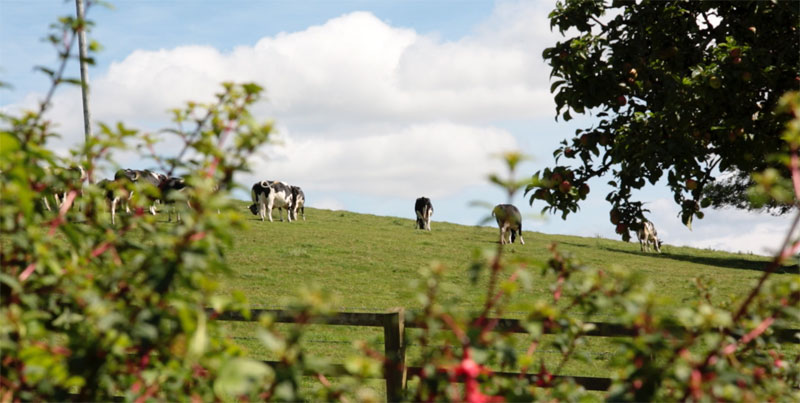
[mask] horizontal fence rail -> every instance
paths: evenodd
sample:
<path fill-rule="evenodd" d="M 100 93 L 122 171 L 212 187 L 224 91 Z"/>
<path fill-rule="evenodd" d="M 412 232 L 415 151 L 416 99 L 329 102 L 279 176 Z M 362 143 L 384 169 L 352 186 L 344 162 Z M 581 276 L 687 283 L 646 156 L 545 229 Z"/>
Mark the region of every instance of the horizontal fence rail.
<path fill-rule="evenodd" d="M 397 308 L 385 313 L 369 313 L 341 312 L 309 318 L 305 324 L 336 325 L 363 327 L 382 327 L 384 332 L 384 352 L 387 359 L 382 378 L 386 380 L 387 396 L 388 401 L 401 400 L 403 391 L 408 376 L 417 376 L 422 374 L 422 367 L 405 366 L 405 328 L 421 328 L 425 326 L 405 317 L 405 309 Z M 238 321 L 242 322 L 257 321 L 260 316 L 267 314 L 272 316 L 277 323 L 297 323 L 297 318 L 292 311 L 277 309 L 250 309 L 250 316 L 246 317 L 239 312 L 217 312 L 211 308 L 206 308 L 206 313 L 212 318 L 222 321 Z M 619 324 L 603 322 L 583 322 L 593 325 L 593 329 L 585 332 L 584 336 L 601 337 L 632 337 L 636 335 L 635 330 Z M 568 378 L 588 390 L 597 391 L 607 391 L 613 381 L 609 378 L 562 375 L 554 375 L 552 379 L 561 379 Z M 522 325 L 523 321 L 517 319 L 499 318 L 490 320 L 496 320 L 493 332 L 529 333 Z M 800 329 L 780 328 L 772 328 L 774 337 L 780 342 L 800 344 Z M 348 374 L 343 365 L 330 364 L 323 375 L 336 377 Z M 516 372 L 492 372 L 493 376 L 508 377 L 525 377 L 536 381 L 536 374 L 523 374 Z M 546 326 L 542 328 L 545 334 L 556 334 L 559 330 Z M 684 328 L 668 328 L 669 332 L 685 332 Z M 280 363 L 273 361 L 262 361 L 273 366 Z M 306 375 L 317 375 L 311 372 Z"/>

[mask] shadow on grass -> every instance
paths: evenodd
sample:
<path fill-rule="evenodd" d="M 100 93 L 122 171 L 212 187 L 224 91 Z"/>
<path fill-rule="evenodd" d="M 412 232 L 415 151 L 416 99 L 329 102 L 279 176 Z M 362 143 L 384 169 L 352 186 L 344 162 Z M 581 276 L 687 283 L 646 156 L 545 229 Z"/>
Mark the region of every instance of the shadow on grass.
<path fill-rule="evenodd" d="M 769 261 L 756 261 L 732 257 L 695 256 L 665 252 L 660 253 L 652 252 L 648 253 L 646 252 L 626 250 L 608 247 L 602 247 L 603 249 L 614 252 L 623 253 L 640 256 L 645 256 L 660 259 L 667 259 L 725 268 L 738 269 L 764 272 L 769 265 Z M 800 274 L 800 267 L 796 264 L 793 265 L 785 264 L 774 272 L 782 274 Z"/>

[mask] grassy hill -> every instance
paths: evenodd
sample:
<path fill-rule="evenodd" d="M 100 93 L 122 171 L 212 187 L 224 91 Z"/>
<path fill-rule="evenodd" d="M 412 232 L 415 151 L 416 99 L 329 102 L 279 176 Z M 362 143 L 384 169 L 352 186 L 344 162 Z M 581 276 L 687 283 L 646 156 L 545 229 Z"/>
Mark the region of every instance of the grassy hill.
<path fill-rule="evenodd" d="M 419 277 L 419 270 L 437 261 L 446 264 L 448 286 L 442 289 L 441 299 L 464 309 L 477 309 L 484 300 L 486 275 L 475 285 L 469 280 L 468 269 L 475 251 L 496 249 L 499 231 L 495 228 L 459 225 L 433 221 L 431 232 L 414 230 L 414 220 L 308 208 L 306 212 L 307 221 L 262 223 L 256 216 L 248 216 L 250 226 L 235 234 L 235 247 L 226 255 L 233 272 L 221 278 L 223 294 L 239 289 L 247 295 L 253 307 L 281 308 L 302 287 L 315 284 L 336 298 L 335 305 L 339 311 L 380 312 L 399 306 L 412 309 L 421 306 L 410 283 Z M 717 302 L 740 298 L 752 288 L 769 259 L 761 256 L 736 254 L 665 245 L 661 254 L 639 252 L 639 244 L 606 239 L 551 235 L 525 231 L 525 245 L 515 244 L 507 248 L 506 253 L 529 257 L 544 262 L 550 257 L 548 246 L 555 241 L 561 251 L 570 253 L 586 264 L 601 267 L 613 266 L 639 273 L 654 284 L 660 294 L 672 301 L 664 309 L 673 310 L 696 298 L 695 278 L 703 278 L 710 284 Z M 380 352 L 383 342 L 381 329 L 323 326 L 313 326 L 303 341 L 310 352 L 339 360 L 353 353 L 352 341 L 365 340 Z M 594 359 L 585 363 L 573 363 L 564 369 L 569 375 L 608 376 L 606 362 L 614 353 L 613 344 L 608 339 L 595 338 L 586 346 Z M 232 323 L 227 326 L 253 357 L 270 358 L 259 344 L 252 324 Z M 533 289 L 520 293 L 514 303 L 519 304 L 550 297 L 549 287 L 553 279 L 540 276 L 534 267 Z M 559 352 L 542 347 L 540 354 L 545 362 L 558 360 Z M 797 266 L 786 266 L 780 276 L 796 276 Z M 407 359 L 412 364 L 419 351 L 411 344 Z M 521 316 L 525 313 L 512 306 L 506 317 Z M 519 336 L 520 354 L 526 349 L 524 334 Z M 611 315 L 591 318 L 602 321 L 614 321 Z M 376 382 L 375 389 L 382 389 L 382 383 Z M 535 225 L 527 224 L 526 228 L 535 230 Z"/>
<path fill-rule="evenodd" d="M 281 307 L 284 298 L 295 293 L 302 285 L 315 284 L 339 298 L 337 304 L 344 310 L 380 311 L 397 306 L 412 308 L 419 306 L 409 282 L 418 277 L 418 270 L 435 262 L 445 263 L 448 268 L 446 277 L 451 285 L 443 294 L 449 301 L 467 309 L 481 303 L 484 284 L 471 285 L 467 273 L 474 251 L 497 248 L 498 229 L 489 227 L 467 226 L 433 221 L 431 232 L 414 230 L 414 220 L 308 208 L 306 212 L 307 221 L 262 223 L 257 216 L 249 215 L 250 227 L 235 234 L 235 246 L 226 256 L 234 272 L 222 279 L 225 292 L 236 289 L 244 291 L 254 307 Z M 514 244 L 507 248 L 508 253 L 546 261 L 549 257 L 548 245 L 555 242 L 561 251 L 569 252 L 586 264 L 598 267 L 615 266 L 640 273 L 655 284 L 659 290 L 679 303 L 694 295 L 695 279 L 701 276 L 712 283 L 717 299 L 740 296 L 750 289 L 769 259 L 764 257 L 665 245 L 661 254 L 640 252 L 638 243 L 596 238 L 553 235 L 524 231 L 526 245 Z M 543 296 L 548 286 L 546 279 L 535 278 L 533 291 L 522 297 L 532 299 Z M 797 272 L 796 267 L 785 267 L 786 275 Z M 524 228 L 535 229 L 535 224 L 529 224 Z"/>

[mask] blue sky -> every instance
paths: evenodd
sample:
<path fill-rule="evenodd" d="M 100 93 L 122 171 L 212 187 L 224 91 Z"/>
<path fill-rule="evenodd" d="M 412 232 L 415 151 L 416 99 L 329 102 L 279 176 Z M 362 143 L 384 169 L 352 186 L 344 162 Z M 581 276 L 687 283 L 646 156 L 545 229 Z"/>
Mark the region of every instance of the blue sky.
<path fill-rule="evenodd" d="M 431 196 L 435 208 L 433 230 L 438 220 L 471 225 L 479 223 L 488 211 L 470 206 L 471 201 L 505 202 L 503 194 L 486 183 L 488 173 L 502 173 L 502 166 L 490 154 L 515 149 L 534 157 L 519 169 L 522 178 L 552 162 L 551 152 L 560 140 L 572 136 L 576 128 L 591 124 L 589 118 L 556 123 L 546 64 L 541 61 L 541 51 L 560 38 L 549 30 L 550 1 L 378 1 L 133 0 L 114 2 L 114 9 L 92 8 L 89 17 L 97 23 L 90 36 L 105 46 L 91 72 L 93 119 L 110 123 L 118 121 L 150 131 L 169 126 L 166 110 L 187 101 L 208 99 L 222 80 L 255 81 L 265 86 L 267 100 L 253 110 L 260 119 L 275 119 L 281 143 L 262 149 L 252 160 L 255 172 L 236 179 L 245 186 L 262 179 L 283 180 L 304 187 L 309 206 L 411 218 L 416 196 Z M 13 91 L 0 91 L 0 108 L 11 111 L 31 106 L 48 87 L 44 75 L 32 71 L 34 65 L 54 66 L 57 60 L 51 47 L 40 40 L 57 16 L 74 13 L 74 1 L 0 0 L 0 80 L 13 84 Z M 738 211 L 711 211 L 689 231 L 680 224 L 676 207 L 663 186 L 645 188 L 639 195 L 652 211 L 651 216 L 666 244 L 762 253 L 778 244 L 788 219 Z M 513 201 L 528 216 L 525 231 L 617 238 L 609 221 L 605 181 L 595 181 L 581 211 L 562 222 L 559 216 L 536 217 L 541 205 L 531 206 L 519 196 Z M 82 140 L 79 94 L 75 88 L 59 91 L 50 118 L 57 123 L 63 138 L 53 145 L 62 151 Z M 148 167 L 137 155 L 120 155 L 119 162 L 128 167 Z"/>

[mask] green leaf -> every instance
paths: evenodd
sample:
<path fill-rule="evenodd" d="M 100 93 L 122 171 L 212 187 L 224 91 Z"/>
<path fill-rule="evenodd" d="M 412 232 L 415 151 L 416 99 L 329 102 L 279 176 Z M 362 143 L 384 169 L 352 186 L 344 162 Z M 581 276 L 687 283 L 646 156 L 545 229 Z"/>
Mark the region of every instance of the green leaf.
<path fill-rule="evenodd" d="M 35 66 L 34 69 L 35 71 L 39 71 L 44 73 L 50 77 L 52 78 L 55 77 L 55 71 L 49 68 L 42 66 Z"/>
<path fill-rule="evenodd" d="M 10 154 L 20 149 L 20 143 L 15 136 L 10 133 L 6 132 L 0 132 L 0 155 L 5 159 L 9 158 Z"/>
<path fill-rule="evenodd" d="M 274 378 L 274 371 L 264 363 L 245 358 L 235 358 L 226 362 L 221 368 L 213 386 L 216 396 L 226 401 L 230 401 L 240 396 L 249 394 L 257 390 L 270 379 Z"/>
<path fill-rule="evenodd" d="M 551 93 L 554 93 L 557 88 L 561 85 L 562 85 L 567 81 L 563 80 L 557 80 L 551 85 L 550 90 Z"/>

